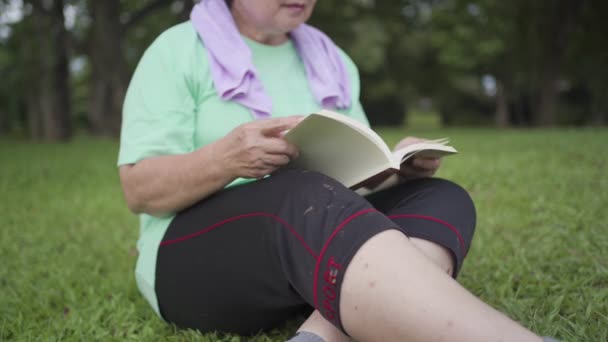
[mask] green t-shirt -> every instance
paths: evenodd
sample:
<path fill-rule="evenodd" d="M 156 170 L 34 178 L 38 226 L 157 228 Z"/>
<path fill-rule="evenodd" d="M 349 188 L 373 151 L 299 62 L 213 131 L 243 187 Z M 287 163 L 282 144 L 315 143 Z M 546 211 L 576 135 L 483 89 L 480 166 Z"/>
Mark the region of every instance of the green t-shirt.
<path fill-rule="evenodd" d="M 208 57 L 204 46 L 190 22 L 185 22 L 166 31 L 148 48 L 138 65 L 130 84 L 123 109 L 123 118 L 118 165 L 133 164 L 149 157 L 190 153 L 224 136 L 237 126 L 253 119 L 248 109 L 236 103 L 223 101 L 216 93 L 208 65 Z M 310 91 L 303 64 L 291 40 L 279 46 L 267 46 L 245 39 L 253 54 L 253 61 L 265 90 L 273 102 L 273 118 L 294 115 L 304 115 L 321 109 Z M 158 217 L 142 214 L 140 218 L 140 237 L 137 244 L 139 252 L 135 273 L 138 288 L 157 313 L 159 312 L 154 286 L 157 253 L 160 242 L 174 216 Z M 348 56 L 342 52 L 349 74 L 353 99 L 352 107 L 340 112 L 368 124 L 366 117 L 359 102 L 359 78 L 357 69 Z M 238 179 L 229 186 L 252 180 Z"/>

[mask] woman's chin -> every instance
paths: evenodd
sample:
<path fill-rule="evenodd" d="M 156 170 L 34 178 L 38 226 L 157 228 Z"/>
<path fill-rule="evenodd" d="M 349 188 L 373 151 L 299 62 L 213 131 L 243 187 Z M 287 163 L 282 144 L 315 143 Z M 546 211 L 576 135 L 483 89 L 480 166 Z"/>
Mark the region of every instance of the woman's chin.
<path fill-rule="evenodd" d="M 306 20 L 299 20 L 290 19 L 286 20 L 282 20 L 280 24 L 281 30 L 284 32 L 288 33 L 293 30 L 300 26 L 302 24 L 306 22 Z"/>
<path fill-rule="evenodd" d="M 307 11 L 298 14 L 288 13 L 283 13 L 278 19 L 281 28 L 287 30 L 285 31 L 290 31 L 296 28 L 307 21 L 311 14 Z"/>

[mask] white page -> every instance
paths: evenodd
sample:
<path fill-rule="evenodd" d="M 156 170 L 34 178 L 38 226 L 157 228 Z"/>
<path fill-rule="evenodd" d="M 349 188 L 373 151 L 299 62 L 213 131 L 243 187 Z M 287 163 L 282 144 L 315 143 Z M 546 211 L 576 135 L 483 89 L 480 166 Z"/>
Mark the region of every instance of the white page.
<path fill-rule="evenodd" d="M 447 145 L 443 143 L 437 143 L 430 141 L 425 142 L 417 143 L 405 147 L 393 152 L 392 154 L 394 159 L 400 164 L 415 155 L 421 155 L 433 157 L 440 157 L 446 155 L 457 153 L 457 150 L 451 146 Z"/>
<path fill-rule="evenodd" d="M 371 176 L 381 171 L 391 167 L 392 163 L 391 151 L 377 134 L 364 125 L 350 118 L 330 112 L 323 111 L 319 114 L 312 114 L 306 118 L 296 127 L 285 134 L 285 138 L 299 147 L 300 154 L 299 158 L 293 161 L 291 165 L 321 172 L 339 181 L 346 186 L 350 187 Z"/>

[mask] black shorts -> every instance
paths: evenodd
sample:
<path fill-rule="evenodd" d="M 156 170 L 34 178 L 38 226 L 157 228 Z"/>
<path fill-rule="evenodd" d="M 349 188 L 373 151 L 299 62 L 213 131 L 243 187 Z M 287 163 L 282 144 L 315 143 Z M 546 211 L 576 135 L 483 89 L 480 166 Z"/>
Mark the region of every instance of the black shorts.
<path fill-rule="evenodd" d="M 156 290 L 162 317 L 180 327 L 208 331 L 220 331 L 248 335 L 275 327 L 296 316 L 316 308 L 327 319 L 343 331 L 339 313 L 340 289 L 345 271 L 357 250 L 374 235 L 389 229 L 400 229 L 406 236 L 426 239 L 444 246 L 453 253 L 457 273 L 470 246 L 475 226 L 475 210 L 469 195 L 460 187 L 446 180 L 431 178 L 415 180 L 365 198 L 358 195 L 331 178 L 315 172 L 293 169 L 286 169 L 265 179 L 224 190 L 179 213 L 168 228 L 159 249 L 156 272 Z"/>

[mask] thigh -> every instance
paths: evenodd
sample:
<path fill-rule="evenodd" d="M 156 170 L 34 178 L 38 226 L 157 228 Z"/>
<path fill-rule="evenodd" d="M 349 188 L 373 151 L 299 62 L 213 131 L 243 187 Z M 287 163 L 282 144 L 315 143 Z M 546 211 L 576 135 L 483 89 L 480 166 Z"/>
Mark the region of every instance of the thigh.
<path fill-rule="evenodd" d="M 196 329 L 204 332 L 217 331 L 250 334 L 276 326 L 307 308 L 307 303 L 298 296 L 283 274 L 276 248 L 276 237 L 272 231 L 275 225 L 274 218 L 268 215 L 258 215 L 253 211 L 225 210 L 225 206 L 244 206 L 252 198 L 233 198 L 226 196 L 227 202 L 220 198 L 198 204 L 178 215 L 169 228 L 159 249 L 157 261 L 156 288 L 161 313 L 164 318 L 182 328 Z"/>
<path fill-rule="evenodd" d="M 454 276 L 456 276 L 470 247 L 474 233 L 476 222 L 476 214 L 473 202 L 468 193 L 460 186 L 452 182 L 437 178 L 424 178 L 406 182 L 399 185 L 371 195 L 367 197 L 368 201 L 397 224 L 402 232 L 408 236 L 431 241 L 448 249 L 454 257 Z"/>
<path fill-rule="evenodd" d="M 329 319 L 339 326 L 337 307 L 343 270 L 361 244 L 379 231 L 394 228 L 394 223 L 378 212 L 367 201 L 328 177 L 317 173 L 299 170 L 286 170 L 263 180 L 224 190 L 179 213 L 172 222 L 161 243 L 157 261 L 156 291 L 163 317 L 179 326 L 204 331 L 222 331 L 249 334 L 274 327 L 295 315 L 316 307 Z"/>

